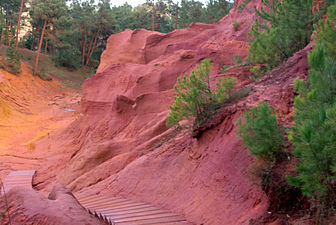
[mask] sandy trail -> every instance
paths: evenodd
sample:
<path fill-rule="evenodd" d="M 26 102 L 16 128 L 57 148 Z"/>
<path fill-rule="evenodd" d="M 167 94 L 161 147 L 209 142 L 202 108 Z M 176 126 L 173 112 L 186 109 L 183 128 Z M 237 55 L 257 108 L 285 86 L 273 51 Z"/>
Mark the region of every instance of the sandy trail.
<path fill-rule="evenodd" d="M 40 78 L 32 76 L 28 67 L 23 64 L 22 73 L 17 76 L 10 74 L 3 70 L 0 70 L 0 178 L 4 179 L 11 170 L 37 169 L 48 155 L 41 152 L 36 152 L 34 142 L 48 135 L 56 129 L 64 126 L 72 122 L 78 115 L 80 99 L 81 95 L 79 90 L 72 90 L 66 89 L 57 81 L 42 81 Z"/>

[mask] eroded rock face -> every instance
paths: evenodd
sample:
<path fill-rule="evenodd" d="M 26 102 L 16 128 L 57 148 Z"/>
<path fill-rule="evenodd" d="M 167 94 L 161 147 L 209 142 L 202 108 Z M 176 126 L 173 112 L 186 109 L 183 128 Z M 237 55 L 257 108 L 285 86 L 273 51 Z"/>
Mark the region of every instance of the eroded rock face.
<path fill-rule="evenodd" d="M 35 225 L 50 225 L 48 224 L 61 225 L 69 224 L 74 225 L 97 225 L 101 224 L 98 219 L 89 214 L 78 202 L 72 194 L 71 191 L 62 185 L 55 185 L 48 199 L 38 192 L 24 187 L 16 187 L 11 189 L 7 194 L 7 200 L 11 224 L 20 225 L 34 224 Z M 0 208 L 4 215 L 0 220 L 0 224 L 6 225 L 10 224 L 8 217 L 7 205 L 3 195 L 0 199 Z"/>
<path fill-rule="evenodd" d="M 109 38 L 107 48 L 102 57 L 97 73 L 84 83 L 81 114 L 77 120 L 65 129 L 57 131 L 50 135 L 48 140 L 44 139 L 36 143 L 36 147 L 42 151 L 49 151 L 52 156 L 37 172 L 37 176 L 34 181 L 43 192 L 49 190 L 52 183 L 59 182 L 64 183 L 74 191 L 83 191 L 95 193 L 110 193 L 154 204 L 185 216 L 191 222 L 215 225 L 232 224 L 248 224 L 249 219 L 258 217 L 264 213 L 267 208 L 267 197 L 250 177 L 249 173 L 253 160 L 235 133 L 237 120 L 247 108 L 266 100 L 279 111 L 279 117 L 284 125 L 289 125 L 293 110 L 292 103 L 294 94 L 292 83 L 295 77 L 303 77 L 307 74 L 306 50 L 299 53 L 282 66 L 280 71 L 275 70 L 258 84 L 246 99 L 222 109 L 216 121 L 203 132 L 198 139 L 191 139 L 190 133 L 166 128 L 165 121 L 175 94 L 173 88 L 178 76 L 190 71 L 205 57 L 211 58 L 214 65 L 211 74 L 213 82 L 228 74 L 217 74 L 220 66 L 232 64 L 234 54 L 246 58 L 248 48 L 247 33 L 255 17 L 253 6 L 260 7 L 260 1 L 252 0 L 241 13 L 237 9 L 238 1 L 235 2 L 235 7 L 229 14 L 216 24 L 210 25 L 195 23 L 186 28 L 165 34 L 143 30 L 127 30 Z M 249 85 L 249 72 L 246 68 L 242 71 L 229 73 L 239 79 L 239 86 Z M 232 24 L 235 19 L 240 26 L 238 31 L 234 31 Z"/>

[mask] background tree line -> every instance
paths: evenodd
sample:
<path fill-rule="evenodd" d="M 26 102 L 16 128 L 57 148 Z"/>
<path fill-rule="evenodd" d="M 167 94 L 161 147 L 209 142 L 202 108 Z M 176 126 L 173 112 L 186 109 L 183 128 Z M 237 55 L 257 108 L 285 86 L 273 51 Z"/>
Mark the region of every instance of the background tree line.
<path fill-rule="evenodd" d="M 97 1 L 91 0 L 2 0 L 0 3 L 0 44 L 10 45 L 12 39 L 17 39 L 19 32 L 25 29 L 25 36 L 14 44 L 37 52 L 34 74 L 36 74 L 40 51 L 52 56 L 57 65 L 63 66 L 73 69 L 86 66 L 97 67 L 99 63 L 100 56 L 106 46 L 107 39 L 111 34 L 120 32 L 128 28 L 130 29 L 143 28 L 165 33 L 173 30 L 187 27 L 190 23 L 195 22 L 212 23 L 216 22 L 229 12 L 232 7 L 232 2 L 224 0 L 210 0 L 205 4 L 198 1 L 190 0 L 186 0 L 176 3 L 171 0 L 157 0 L 159 1 L 148 0 L 143 4 L 133 7 L 126 3 L 121 6 L 113 6 L 110 0 L 101 0 Z"/>

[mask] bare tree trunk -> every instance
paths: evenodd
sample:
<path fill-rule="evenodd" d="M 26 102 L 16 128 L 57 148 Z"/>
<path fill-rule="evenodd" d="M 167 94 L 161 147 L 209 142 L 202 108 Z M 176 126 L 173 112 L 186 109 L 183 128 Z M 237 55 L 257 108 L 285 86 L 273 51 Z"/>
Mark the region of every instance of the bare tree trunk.
<path fill-rule="evenodd" d="M 95 34 L 93 44 L 92 43 L 93 38 L 91 41 L 90 46 L 88 50 L 87 61 L 86 59 L 86 64 L 87 66 L 89 62 L 93 52 L 95 48 L 97 38 L 99 30 L 97 30 L 97 32 Z"/>
<path fill-rule="evenodd" d="M 53 54 L 52 52 L 54 58 L 55 56 L 55 40 L 53 38 L 52 50 L 53 48 Z"/>
<path fill-rule="evenodd" d="M 82 68 L 84 68 L 85 54 L 86 41 L 87 35 L 86 27 L 85 25 L 84 34 L 84 40 L 82 50 Z"/>
<path fill-rule="evenodd" d="M 47 53 L 48 43 L 49 34 L 49 30 L 47 30 L 46 33 L 46 37 L 45 46 L 44 53 Z"/>
<path fill-rule="evenodd" d="M 17 51 L 18 45 L 18 39 L 20 27 L 21 18 L 23 7 L 23 2 L 25 1 L 21 0 L 20 13 L 19 11 L 18 20 L 17 26 L 16 39 L 16 43 L 15 47 Z"/>
<path fill-rule="evenodd" d="M 31 50 L 33 50 L 35 39 L 34 30 L 34 26 L 32 26 L 32 37 Z"/>
<path fill-rule="evenodd" d="M 1 43 L 3 35 L 3 27 L 0 28 L 1 29 L 0 32 L 0 43 Z M 3 16 L 3 10 L 1 7 L 0 12 Z"/>
<path fill-rule="evenodd" d="M 197 4 L 197 15 L 196 22 L 199 22 L 199 4 Z"/>
<path fill-rule="evenodd" d="M 6 13 L 6 22 L 7 36 L 7 43 L 9 47 L 10 43 L 10 38 L 9 33 L 10 35 L 9 25 L 10 27 L 9 22 L 9 7 L 7 4 Z"/>
<path fill-rule="evenodd" d="M 35 62 L 35 65 L 33 75 L 35 76 L 37 73 L 38 66 L 40 54 L 42 45 L 43 39 L 44 34 L 47 22 L 47 20 L 45 20 L 44 23 L 42 31 L 40 40 L 37 54 Z"/>
<path fill-rule="evenodd" d="M 152 15 L 152 31 L 154 31 L 155 27 L 155 14 L 156 14 L 155 10 L 155 6 L 153 6 Z"/>
<path fill-rule="evenodd" d="M 176 5 L 176 11 L 175 24 L 175 29 L 177 29 L 178 21 L 178 5 Z"/>
<path fill-rule="evenodd" d="M 92 46 L 93 43 L 95 38 L 96 33 L 94 33 L 94 35 L 90 41 L 89 48 L 88 46 L 87 52 L 87 56 L 85 65 L 87 65 L 88 61 L 88 57 L 90 53 Z"/>

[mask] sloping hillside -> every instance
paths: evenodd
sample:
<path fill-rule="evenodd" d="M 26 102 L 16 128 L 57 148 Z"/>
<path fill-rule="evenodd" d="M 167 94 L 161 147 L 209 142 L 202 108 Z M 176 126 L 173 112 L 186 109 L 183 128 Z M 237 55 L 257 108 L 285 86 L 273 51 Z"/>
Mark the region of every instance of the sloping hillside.
<path fill-rule="evenodd" d="M 44 81 L 39 78 L 32 75 L 28 65 L 22 64 L 22 72 L 18 75 L 14 75 L 0 69 L 0 158 L 1 170 L 0 175 L 2 179 L 10 170 L 31 169 L 38 167 L 43 160 L 43 151 L 36 154 L 38 156 L 31 156 L 35 151 L 35 141 L 48 136 L 49 133 L 72 122 L 76 117 L 77 113 L 66 111 L 66 108 L 79 109 L 80 94 L 78 91 L 66 90 L 62 84 L 56 81 Z"/>

